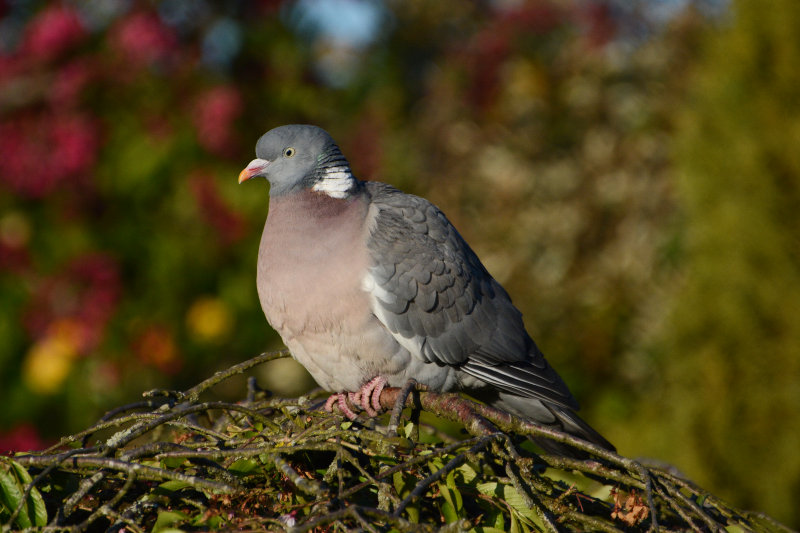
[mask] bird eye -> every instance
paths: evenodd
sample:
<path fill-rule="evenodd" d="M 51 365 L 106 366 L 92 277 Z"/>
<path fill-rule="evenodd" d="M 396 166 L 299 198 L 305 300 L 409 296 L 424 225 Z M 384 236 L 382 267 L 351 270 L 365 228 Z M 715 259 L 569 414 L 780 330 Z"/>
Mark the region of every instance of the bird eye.
<path fill-rule="evenodd" d="M 287 147 L 289 148 L 285 148 L 283 152 L 283 156 L 286 158 L 290 158 L 294 156 L 296 152 L 294 148 L 292 147 Z"/>

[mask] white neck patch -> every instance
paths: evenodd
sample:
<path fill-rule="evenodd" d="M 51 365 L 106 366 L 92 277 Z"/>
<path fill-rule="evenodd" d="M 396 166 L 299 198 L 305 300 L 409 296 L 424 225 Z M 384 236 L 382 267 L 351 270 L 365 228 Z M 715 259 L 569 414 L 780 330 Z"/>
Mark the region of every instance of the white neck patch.
<path fill-rule="evenodd" d="M 326 168 L 323 177 L 312 186 L 312 190 L 324 193 L 334 198 L 345 198 L 355 186 L 356 181 L 347 165 Z"/>

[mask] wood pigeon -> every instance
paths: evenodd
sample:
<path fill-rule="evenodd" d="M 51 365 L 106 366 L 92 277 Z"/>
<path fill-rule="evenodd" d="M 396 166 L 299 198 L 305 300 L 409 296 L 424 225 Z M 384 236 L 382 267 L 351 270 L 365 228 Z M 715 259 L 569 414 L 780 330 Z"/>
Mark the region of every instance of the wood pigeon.
<path fill-rule="evenodd" d="M 613 451 L 615 447 L 574 413 L 579 405 L 525 330 L 522 316 L 504 290 L 441 211 L 430 202 L 383 183 L 357 180 L 334 140 L 322 129 L 309 125 L 285 125 L 268 131 L 256 143 L 256 158 L 239 174 L 239 183 L 261 175 L 270 182 L 268 214 L 259 249 L 257 269 L 257 288 L 263 312 L 293 355 L 324 389 L 334 392 L 325 407 L 330 410 L 336 402 L 343 414 L 355 419 L 347 398 L 373 416 L 380 408 L 378 399 L 384 386 L 403 387 L 411 377 L 431 392 L 463 391 L 491 405 L 540 424 L 551 426 Z M 566 446 L 539 438 L 536 442 L 552 453 L 570 454 Z"/>

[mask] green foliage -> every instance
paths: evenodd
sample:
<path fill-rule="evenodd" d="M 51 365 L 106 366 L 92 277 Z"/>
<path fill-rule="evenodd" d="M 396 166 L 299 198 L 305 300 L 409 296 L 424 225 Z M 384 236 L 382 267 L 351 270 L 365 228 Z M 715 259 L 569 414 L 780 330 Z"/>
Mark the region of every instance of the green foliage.
<path fill-rule="evenodd" d="M 663 332 L 663 369 L 651 407 L 644 409 L 648 417 L 657 416 L 659 425 L 643 426 L 651 440 L 663 443 L 652 448 L 658 456 L 675 462 L 724 495 L 737 495 L 745 505 L 764 509 L 794 524 L 800 523 L 800 455 L 797 446 L 800 433 L 800 388 L 796 385 L 800 370 L 800 313 L 796 312 L 800 296 L 800 155 L 800 104 L 796 94 L 800 83 L 800 42 L 792 37 L 800 26 L 800 4 L 791 0 L 771 2 L 768 10 L 759 1 L 737 0 L 729 21 L 703 39 L 703 59 L 698 63 L 686 109 L 682 112 L 678 137 L 678 194 L 683 213 L 682 280 L 675 293 L 671 316 Z"/>
<path fill-rule="evenodd" d="M 5 457 L 0 457 L 0 522 L 7 524 L 12 523 L 22 528 L 47 525 L 47 512 L 45 508 L 44 500 L 38 488 L 32 487 L 28 496 L 25 496 L 25 492 L 32 480 L 28 471 L 12 459 Z M 26 502 L 21 505 L 24 497 Z"/>

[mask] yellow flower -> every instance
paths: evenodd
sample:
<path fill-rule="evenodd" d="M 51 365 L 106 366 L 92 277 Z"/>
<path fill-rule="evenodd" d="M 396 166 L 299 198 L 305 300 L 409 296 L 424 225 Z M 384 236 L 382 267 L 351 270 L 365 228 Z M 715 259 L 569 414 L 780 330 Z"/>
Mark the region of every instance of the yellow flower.
<path fill-rule="evenodd" d="M 229 309 L 225 303 L 216 298 L 204 297 L 197 300 L 192 304 L 187 313 L 186 320 L 187 326 L 191 334 L 198 340 L 204 342 L 215 342 L 221 340 L 231 331 L 232 319 Z"/>
<path fill-rule="evenodd" d="M 23 380 L 31 390 L 42 395 L 55 393 L 59 391 L 78 355 L 78 344 L 80 337 L 79 326 L 70 320 L 64 319 L 56 322 L 49 327 L 47 334 L 33 345 L 26 355 L 23 365 Z"/>

